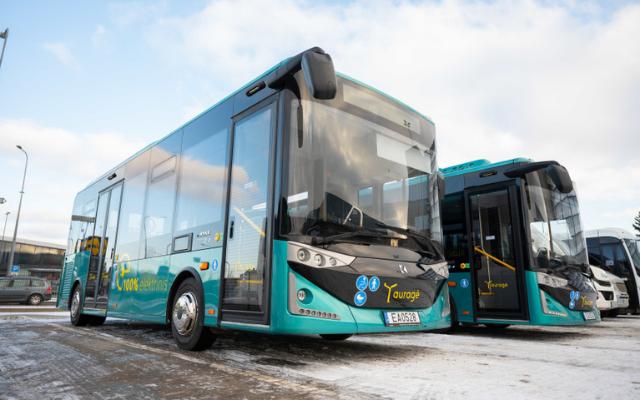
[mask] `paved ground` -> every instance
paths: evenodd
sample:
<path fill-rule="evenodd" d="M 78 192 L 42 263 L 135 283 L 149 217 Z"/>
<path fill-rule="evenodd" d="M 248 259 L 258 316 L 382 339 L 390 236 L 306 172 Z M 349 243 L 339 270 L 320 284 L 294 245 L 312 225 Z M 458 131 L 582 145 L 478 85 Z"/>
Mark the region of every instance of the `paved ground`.
<path fill-rule="evenodd" d="M 207 352 L 193 353 L 180 351 L 174 345 L 170 332 L 162 327 L 110 319 L 103 327 L 77 328 L 70 326 L 66 313 L 12 311 L 0 310 L 0 398 L 39 399 L 51 398 L 72 399 L 248 398 L 333 398 L 348 399 L 371 398 L 408 398 L 423 399 L 456 398 L 523 398 L 640 399 L 640 317 L 618 317 L 593 326 L 570 328 L 510 328 L 502 333 L 481 328 L 468 328 L 454 335 L 431 334 L 373 335 L 355 337 L 345 342 L 329 342 L 313 337 L 280 337 L 234 332 L 221 333 L 215 345 Z"/>

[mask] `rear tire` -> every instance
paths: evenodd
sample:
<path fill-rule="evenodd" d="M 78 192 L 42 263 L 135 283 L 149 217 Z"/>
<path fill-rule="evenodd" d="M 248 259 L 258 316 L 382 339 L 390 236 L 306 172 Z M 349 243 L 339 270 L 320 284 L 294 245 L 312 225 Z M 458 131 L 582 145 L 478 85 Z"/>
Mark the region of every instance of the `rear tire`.
<path fill-rule="evenodd" d="M 80 285 L 77 285 L 74 290 L 72 296 L 70 306 L 70 318 L 72 325 L 77 326 L 84 326 L 88 324 L 91 320 L 91 316 L 82 314 L 83 303 L 81 287 Z"/>
<path fill-rule="evenodd" d="M 195 351 L 204 350 L 210 347 L 215 340 L 215 335 L 208 328 L 204 326 L 204 297 L 201 285 L 193 278 L 188 278 L 181 283 L 174 297 L 171 312 L 171 327 L 173 336 L 179 348 L 186 350 Z"/>
<path fill-rule="evenodd" d="M 354 335 L 350 334 L 320 334 L 321 337 L 326 340 L 333 341 L 342 341 L 347 339 Z"/>
<path fill-rule="evenodd" d="M 28 304 L 34 306 L 40 305 L 43 301 L 43 297 L 41 295 L 37 294 L 33 294 L 29 296 L 28 300 Z"/>

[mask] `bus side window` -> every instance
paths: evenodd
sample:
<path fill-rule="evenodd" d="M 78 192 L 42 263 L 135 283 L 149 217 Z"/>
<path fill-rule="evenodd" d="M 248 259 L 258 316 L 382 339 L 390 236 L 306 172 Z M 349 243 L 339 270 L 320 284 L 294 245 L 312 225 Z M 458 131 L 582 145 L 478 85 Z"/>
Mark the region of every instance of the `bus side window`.
<path fill-rule="evenodd" d="M 142 219 L 149 161 L 150 151 L 145 151 L 127 164 L 125 168 L 125 178 L 121 205 L 120 218 L 118 229 L 116 250 L 117 252 L 116 259 L 121 260 L 135 260 L 139 258 L 140 240 L 142 225 Z"/>
<path fill-rule="evenodd" d="M 184 129 L 178 196 L 177 201 L 174 237 L 178 237 L 192 233 L 193 237 L 191 249 L 198 250 L 222 245 L 222 238 L 224 227 L 224 214 L 226 194 L 227 154 L 229 131 L 227 127 L 229 123 L 228 116 L 223 112 L 215 114 L 205 114 Z"/>
<path fill-rule="evenodd" d="M 146 198 L 145 214 L 142 222 L 143 226 L 144 251 L 142 256 L 146 258 L 165 255 L 170 253 L 171 249 L 177 178 L 177 158 L 182 145 L 182 130 L 169 136 L 151 150 L 151 164 L 149 180 Z"/>

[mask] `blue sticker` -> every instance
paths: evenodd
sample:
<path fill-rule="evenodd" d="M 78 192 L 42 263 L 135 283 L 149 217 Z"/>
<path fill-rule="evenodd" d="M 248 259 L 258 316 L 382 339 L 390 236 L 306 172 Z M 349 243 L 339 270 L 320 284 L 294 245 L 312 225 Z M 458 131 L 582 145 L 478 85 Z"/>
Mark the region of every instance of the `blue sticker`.
<path fill-rule="evenodd" d="M 212 270 L 215 271 L 218 269 L 218 263 L 217 259 L 214 259 L 212 263 Z"/>
<path fill-rule="evenodd" d="M 460 286 L 463 288 L 468 288 L 469 286 L 469 280 L 465 278 L 464 278 L 460 280 Z"/>
<path fill-rule="evenodd" d="M 367 296 L 365 292 L 364 291 L 360 291 L 356 293 L 354 297 L 354 302 L 356 306 L 361 306 L 365 304 L 367 299 Z"/>
<path fill-rule="evenodd" d="M 579 299 L 580 295 L 580 292 L 578 291 L 571 291 L 570 294 L 570 299 L 575 302 L 575 301 Z"/>
<path fill-rule="evenodd" d="M 376 276 L 372 276 L 369 280 L 369 289 L 371 292 L 375 292 L 379 289 L 380 285 L 380 279 Z"/>
<path fill-rule="evenodd" d="M 368 280 L 367 276 L 363 275 L 361 275 L 357 278 L 356 283 L 356 287 L 359 291 L 363 291 L 367 288 L 368 284 Z"/>
<path fill-rule="evenodd" d="M 569 304 L 569 308 L 572 309 L 576 308 L 575 307 L 575 301 L 573 300 L 571 300 Z"/>

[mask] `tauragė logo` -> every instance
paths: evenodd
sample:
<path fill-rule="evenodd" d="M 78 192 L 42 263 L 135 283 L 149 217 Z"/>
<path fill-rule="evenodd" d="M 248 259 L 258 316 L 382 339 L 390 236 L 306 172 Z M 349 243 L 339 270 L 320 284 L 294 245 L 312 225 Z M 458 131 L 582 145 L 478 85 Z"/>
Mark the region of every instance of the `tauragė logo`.
<path fill-rule="evenodd" d="M 409 300 L 412 304 L 416 300 L 420 298 L 421 294 L 419 290 L 404 290 L 402 291 L 394 289 L 399 285 L 396 283 L 390 286 L 383 282 L 384 287 L 388 290 L 387 301 L 389 305 L 392 298 L 395 300 Z"/>
<path fill-rule="evenodd" d="M 585 295 L 582 295 L 580 298 L 581 307 L 592 307 L 593 305 L 593 301 L 588 299 Z"/>
<path fill-rule="evenodd" d="M 484 281 L 487 286 L 488 289 L 490 290 L 495 288 L 502 289 L 509 287 L 509 284 L 505 282 L 495 282 L 491 280 L 487 280 L 489 281 Z"/>

